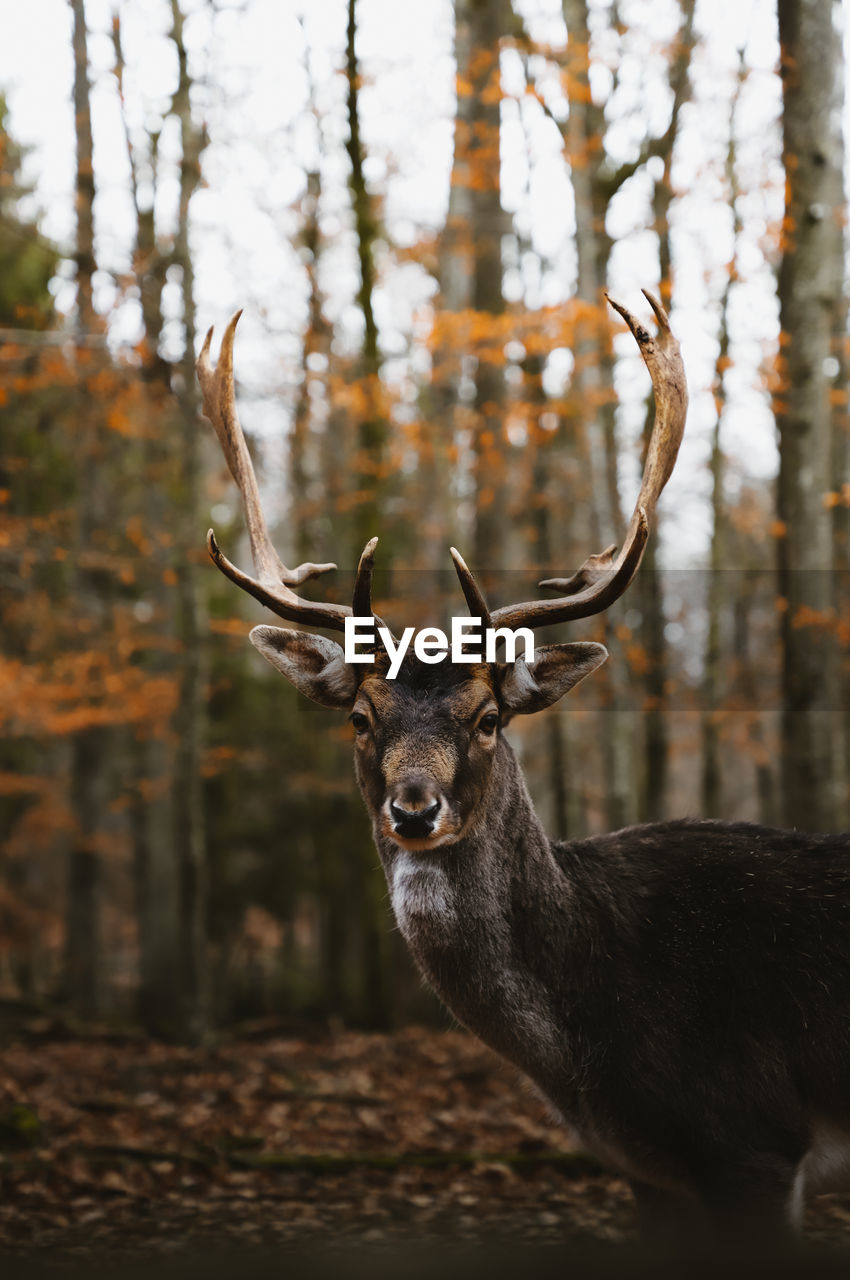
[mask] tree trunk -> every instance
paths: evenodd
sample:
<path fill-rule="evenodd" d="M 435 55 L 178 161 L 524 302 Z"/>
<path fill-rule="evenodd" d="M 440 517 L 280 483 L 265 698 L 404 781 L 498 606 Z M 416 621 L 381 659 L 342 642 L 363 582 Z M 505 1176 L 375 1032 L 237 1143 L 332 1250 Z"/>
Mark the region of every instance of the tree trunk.
<path fill-rule="evenodd" d="M 360 71 L 356 48 L 356 0 L 348 0 L 346 67 L 348 86 L 348 103 L 350 182 L 360 273 L 358 300 L 364 319 L 361 371 L 366 393 L 366 407 L 360 419 L 355 463 L 354 564 L 368 541 L 385 523 L 385 510 L 387 421 L 383 412 L 380 379 L 382 361 L 373 304 L 376 275 L 373 251 L 377 228 L 372 199 L 366 185 L 359 108 Z M 388 1026 L 393 1002 L 387 952 L 388 922 L 383 893 L 378 893 L 371 837 L 362 822 L 354 822 L 354 847 L 346 851 L 347 858 L 355 857 L 359 868 L 360 971 L 365 1017 L 371 1026 Z"/>
<path fill-rule="evenodd" d="M 76 825 L 69 853 L 66 930 L 67 991 L 72 1007 L 85 1018 L 99 1014 L 102 996 L 101 921 L 102 870 L 98 838 L 102 831 L 106 805 L 105 774 L 108 751 L 108 731 L 100 726 L 87 726 L 75 734 L 71 742 L 70 802 Z M 95 329 L 92 279 L 95 268 L 93 207 L 94 199 L 93 148 L 88 74 L 87 35 L 83 0 L 71 0 L 73 27 L 76 160 L 75 203 L 76 212 L 77 328 L 82 340 Z M 80 504 L 76 534 L 78 553 L 88 551 L 97 523 L 101 482 L 97 467 L 96 416 L 85 412 L 81 416 L 90 426 L 83 438 L 81 465 L 81 489 L 88 499 Z M 101 633 L 104 616 L 103 583 L 92 573 L 80 568 L 76 573 L 75 592 L 78 607 L 96 638 Z"/>
<path fill-rule="evenodd" d="M 760 695 L 764 675 L 765 659 L 764 647 L 752 638 L 754 614 L 758 611 L 758 585 L 764 573 L 760 568 L 741 574 L 741 589 L 736 592 L 732 610 L 733 618 L 731 649 L 732 664 L 738 671 L 735 692 L 739 703 L 752 711 L 748 735 L 748 749 L 754 760 L 758 821 L 767 826 L 778 826 L 783 819 L 777 797 L 775 772 L 771 763 L 775 755 L 766 740 L 764 724 L 763 699 Z M 773 673 L 767 678 L 773 686 Z"/>
<path fill-rule="evenodd" d="M 479 339 L 471 345 L 476 358 L 473 437 L 472 441 L 475 521 L 471 560 L 476 569 L 502 570 L 505 566 L 505 525 L 506 464 L 504 434 L 504 361 L 497 333 L 489 319 L 504 314 L 502 286 L 502 238 L 510 229 L 510 219 L 502 208 L 500 179 L 501 41 L 511 24 L 510 6 L 506 0 L 456 0 L 457 27 L 461 29 L 456 50 L 469 53 L 466 67 L 457 66 L 459 81 L 468 97 L 466 118 L 457 125 L 455 142 L 457 179 L 467 185 L 472 258 L 471 308 L 479 317 Z"/>
<path fill-rule="evenodd" d="M 665 816 L 669 752 L 667 696 L 667 654 L 664 630 L 663 580 L 658 564 L 660 525 L 657 515 L 655 525 L 640 571 L 637 594 L 641 612 L 640 640 L 647 660 L 645 686 L 644 745 L 639 807 L 639 815 L 642 821 L 658 821 Z M 694 40 L 695 0 L 681 0 L 682 23 L 671 64 L 670 83 L 674 94 L 669 126 L 656 147 L 656 155 L 662 159 L 664 171 L 653 187 L 653 223 L 658 238 L 661 299 L 669 310 L 672 306 L 672 255 L 669 218 L 673 197 L 671 174 L 681 109 L 690 92 L 689 69 Z M 644 431 L 644 452 L 648 446 L 655 410 L 651 402 L 647 407 Z"/>
<path fill-rule="evenodd" d="M 529 514 L 528 527 L 529 541 L 533 547 L 536 560 L 542 567 L 555 564 L 551 533 L 551 506 L 545 499 L 551 441 L 544 441 L 545 434 L 540 427 L 539 419 L 546 402 L 542 379 L 543 361 L 539 355 L 530 355 L 523 363 L 526 405 L 528 412 L 528 448 L 532 461 L 529 491 L 526 506 Z M 585 833 L 571 819 L 575 813 L 575 787 L 570 787 L 569 749 L 568 732 L 569 718 L 559 701 L 546 712 L 547 754 L 553 810 L 553 833 L 558 840 Z"/>
<path fill-rule="evenodd" d="M 359 271 L 357 301 L 363 315 L 364 325 L 360 375 L 362 379 L 366 402 L 358 423 L 358 438 L 354 461 L 356 506 L 354 512 L 353 534 L 355 565 L 366 542 L 377 533 L 382 512 L 385 483 L 387 424 L 381 407 L 380 372 L 382 362 L 373 302 L 376 277 L 374 245 L 378 229 L 371 196 L 366 185 L 359 107 L 360 68 L 356 50 L 356 0 L 348 0 L 346 64 L 349 137 L 346 146 L 350 163 L 349 184 L 354 215 Z"/>
<path fill-rule="evenodd" d="M 322 297 L 319 285 L 319 265 L 322 243 L 319 221 L 319 206 L 321 194 L 321 172 L 317 169 L 307 173 L 307 188 L 302 205 L 303 223 L 300 238 L 309 285 L 308 319 L 303 341 L 302 380 L 295 406 L 291 439 L 289 481 L 292 525 L 294 532 L 294 560 L 296 564 L 321 559 L 315 533 L 316 518 L 322 513 L 314 508 L 317 461 L 312 443 L 314 424 L 314 399 L 311 393 L 319 379 L 318 370 L 312 366 L 316 357 L 327 358 L 328 326 L 323 316 Z"/>
<path fill-rule="evenodd" d="M 569 116 L 564 139 L 575 203 L 577 267 L 576 297 L 588 306 L 582 309 L 574 345 L 574 390 L 578 413 L 578 431 L 586 462 L 589 497 L 589 538 L 594 550 L 622 537 L 623 521 L 616 484 L 616 446 L 613 417 L 613 364 L 602 359 L 609 342 L 603 316 L 609 242 L 604 234 L 604 215 L 599 219 L 600 192 L 595 180 L 594 150 L 604 130 L 604 113 L 592 100 L 589 81 L 590 41 L 586 0 L 563 0 L 562 7 L 568 35 Z M 636 819 L 636 796 L 633 775 L 633 716 L 625 707 L 623 656 L 615 630 L 606 623 L 605 640 L 612 652 L 611 662 L 600 673 L 600 696 L 603 706 L 600 738 L 605 789 L 607 826 L 617 829 Z"/>
<path fill-rule="evenodd" d="M 831 489 L 832 415 L 829 400 L 829 370 L 835 316 L 840 307 L 842 282 L 843 152 L 841 127 L 842 85 L 841 43 L 834 25 L 832 0 L 778 0 L 783 102 L 783 151 L 786 174 L 785 240 L 779 279 L 781 339 L 778 360 L 779 380 L 774 406 L 779 433 L 780 464 L 777 494 L 779 591 L 782 602 L 782 791 L 786 824 L 807 829 L 830 830 L 838 823 L 841 734 L 835 703 L 839 669 L 835 630 L 832 519 L 828 504 Z"/>
<path fill-rule="evenodd" d="M 431 574 L 440 575 L 446 570 L 447 537 L 452 536 L 452 523 L 457 523 L 456 504 L 451 500 L 456 484 L 448 470 L 448 460 L 457 448 L 460 436 L 458 409 L 460 404 L 463 354 L 456 339 L 456 318 L 471 310 L 474 271 L 472 234 L 472 196 L 469 175 L 468 151 L 475 109 L 474 96 L 469 90 L 470 26 L 465 16 L 462 0 L 455 4 L 454 45 L 457 95 L 454 126 L 453 154 L 447 215 L 437 245 L 437 275 L 439 291 L 436 301 L 435 331 L 432 341 L 432 364 L 428 401 L 428 439 L 424 446 L 418 509 L 428 512 L 422 526 L 422 564 Z M 466 530 L 456 529 L 453 541 L 463 545 Z"/>
<path fill-rule="evenodd" d="M 84 0 L 70 0 L 73 18 L 74 83 L 73 91 L 76 149 L 75 198 L 76 230 L 75 258 L 77 270 L 77 327 L 85 335 L 93 330 L 95 314 L 93 303 L 93 276 L 96 267 L 94 245 L 94 198 L 93 143 L 88 73 L 87 34 Z"/>
<path fill-rule="evenodd" d="M 723 457 L 720 438 L 721 414 L 719 404 L 713 435 L 710 467 L 712 482 L 712 513 L 713 521 L 709 563 L 706 606 L 707 616 L 707 630 L 701 700 L 702 759 L 701 766 L 701 814 L 708 818 L 722 818 L 722 777 L 720 767 L 717 712 L 721 693 L 721 658 L 720 631 L 723 602 L 721 583 L 722 528 L 724 515 L 723 488 Z M 721 351 L 728 336 L 724 310 L 721 338 Z"/>
<path fill-rule="evenodd" d="M 183 1033 L 191 1042 L 203 1038 L 209 1021 L 209 996 L 207 972 L 207 867 L 201 756 L 205 739 L 204 652 L 201 606 L 196 567 L 200 522 L 200 432 L 195 371 L 195 325 L 194 276 L 189 235 L 190 200 L 201 182 L 200 159 L 206 138 L 191 117 L 191 82 L 183 36 L 183 17 L 178 0 L 172 0 L 172 39 L 178 56 L 179 78 L 171 109 L 179 121 L 181 138 L 180 201 L 173 260 L 181 269 L 184 345 L 178 400 L 180 415 L 180 474 L 181 510 L 178 516 L 174 566 L 177 582 L 177 629 L 181 644 L 180 690 L 174 724 L 176 739 L 174 781 L 175 832 L 178 867 L 178 942 Z"/>
<path fill-rule="evenodd" d="M 70 789 L 75 828 L 70 849 L 67 892 L 66 941 L 67 992 L 72 1008 L 83 1018 L 94 1018 L 101 1012 L 103 991 L 101 945 L 102 869 L 97 840 L 105 810 L 104 731 L 99 726 L 76 733 L 72 743 Z"/>
<path fill-rule="evenodd" d="M 706 599 L 707 628 L 702 695 L 702 725 L 701 812 L 706 817 L 723 818 L 723 799 L 718 734 L 718 704 L 723 696 L 722 677 L 721 620 L 725 613 L 723 582 L 725 506 L 724 493 L 724 458 L 721 438 L 722 422 L 726 401 L 726 372 L 729 362 L 730 337 L 728 319 L 732 288 L 737 279 L 738 240 L 742 231 L 738 203 L 739 189 L 736 164 L 736 112 L 746 71 L 743 49 L 740 54 L 737 87 L 731 104 L 726 164 L 727 193 L 733 216 L 733 241 L 731 261 L 721 300 L 720 329 L 714 383 L 715 421 L 710 462 L 712 526 Z"/>
<path fill-rule="evenodd" d="M 133 890 L 139 949 L 137 1013 L 146 1033 L 171 1040 L 179 1035 L 180 1019 L 178 981 L 181 963 L 177 950 L 177 875 L 172 784 L 175 753 L 165 737 L 139 741 L 131 729 L 129 749 L 134 775 L 129 814 L 132 849 Z M 116 76 L 122 112 L 136 224 L 133 269 L 139 291 L 143 331 L 141 375 L 148 388 L 149 412 L 162 423 L 174 423 L 175 409 L 171 387 L 172 365 L 161 356 L 160 347 L 164 322 L 162 295 L 172 251 L 160 244 L 156 219 L 159 131 L 150 133 L 141 163 L 149 166 L 152 177 L 148 196 L 139 181 L 140 158 L 124 107 L 124 58 L 120 15 L 114 14 L 112 30 Z M 145 659 L 150 672 L 175 676 L 169 642 L 174 630 L 173 591 L 166 583 L 166 571 L 170 566 L 170 551 L 165 553 L 158 538 L 152 538 L 145 595 L 153 604 L 154 617 L 159 619 L 158 644 Z M 167 427 L 157 434 L 151 433 L 140 442 L 142 473 L 158 479 L 145 488 L 145 517 L 149 530 L 165 529 L 174 521 L 168 504 L 174 447 L 173 433 Z"/>
<path fill-rule="evenodd" d="M 180 1029 L 180 1013 L 176 980 L 179 961 L 176 949 L 176 909 L 173 818 L 168 781 L 168 752 L 164 743 L 154 740 L 150 742 L 134 743 L 132 757 L 136 784 L 130 808 L 134 905 L 139 941 L 139 982 L 137 1004 L 139 1020 L 148 1034 L 168 1039 L 176 1038 Z"/>

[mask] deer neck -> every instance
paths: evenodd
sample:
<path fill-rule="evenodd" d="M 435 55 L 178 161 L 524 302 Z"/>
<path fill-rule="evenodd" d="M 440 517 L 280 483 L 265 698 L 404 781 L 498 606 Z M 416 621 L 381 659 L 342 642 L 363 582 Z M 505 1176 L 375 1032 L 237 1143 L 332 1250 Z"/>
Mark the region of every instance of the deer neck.
<path fill-rule="evenodd" d="M 545 988 L 551 977 L 542 971 L 550 954 L 564 956 L 564 942 L 552 936 L 553 951 L 542 945 L 541 934 L 562 928 L 563 919 L 551 906 L 565 892 L 564 879 L 552 855 L 550 844 L 535 813 L 520 769 L 509 745 L 502 739 L 478 825 L 458 843 L 430 854 L 406 852 L 376 832 L 376 840 L 385 870 L 395 917 L 418 966 L 453 1014 L 486 1042 L 539 1077 L 542 1060 L 557 1062 L 552 998 Z"/>

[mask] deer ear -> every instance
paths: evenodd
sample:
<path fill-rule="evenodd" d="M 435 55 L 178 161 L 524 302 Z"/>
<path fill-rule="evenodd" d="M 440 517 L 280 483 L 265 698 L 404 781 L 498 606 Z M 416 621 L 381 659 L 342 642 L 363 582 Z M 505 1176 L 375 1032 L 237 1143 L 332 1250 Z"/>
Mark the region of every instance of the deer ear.
<path fill-rule="evenodd" d="M 536 712 L 555 703 L 569 690 L 603 663 L 609 654 L 602 644 L 588 642 L 546 645 L 537 649 L 532 664 L 519 659 L 515 662 L 499 664 L 500 693 L 503 709 L 510 714 L 526 714 Z"/>
<path fill-rule="evenodd" d="M 345 661 L 343 649 L 334 641 L 306 632 L 261 625 L 251 629 L 250 639 L 261 654 L 293 684 L 298 691 L 320 705 L 336 709 L 350 710 L 357 693 L 357 680 L 352 666 Z"/>

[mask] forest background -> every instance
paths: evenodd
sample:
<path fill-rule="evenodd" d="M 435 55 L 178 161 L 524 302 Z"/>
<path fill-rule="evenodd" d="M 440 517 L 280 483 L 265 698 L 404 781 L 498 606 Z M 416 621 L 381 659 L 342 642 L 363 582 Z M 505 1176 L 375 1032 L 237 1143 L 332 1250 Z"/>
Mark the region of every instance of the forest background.
<path fill-rule="evenodd" d="M 606 618 L 571 628 L 570 637 L 605 640 L 612 659 L 564 704 L 509 729 L 548 831 L 561 838 L 685 813 L 836 830 L 850 827 L 848 286 L 845 203 L 847 6 L 828 0 L 433 0 L 413 6 L 366 0 L 274 4 L 267 0 L 43 0 L 25 7 L 3 0 L 0 71 L 0 607 L 0 995 L 7 1003 L 198 1041 L 212 1026 L 268 1018 L 380 1027 L 443 1016 L 414 973 L 395 928 L 351 766 L 350 730 L 332 713 L 302 704 L 246 642 L 261 612 L 209 565 L 204 538 L 211 523 L 231 560 L 251 563 L 235 490 L 200 409 L 193 364 L 204 330 L 244 306 L 236 350 L 239 400 L 283 560 L 339 563 L 315 590 L 346 600 L 365 539 L 380 534 L 376 595 L 382 615 L 402 625 L 441 622 L 461 606 L 447 547 L 459 545 L 495 604 L 529 596 L 538 578 L 565 574 L 621 534 L 637 488 L 650 402 L 639 354 L 604 302 L 604 290 L 638 311 L 641 286 L 659 290 L 681 339 L 692 392 L 687 436 L 638 580 Z"/>

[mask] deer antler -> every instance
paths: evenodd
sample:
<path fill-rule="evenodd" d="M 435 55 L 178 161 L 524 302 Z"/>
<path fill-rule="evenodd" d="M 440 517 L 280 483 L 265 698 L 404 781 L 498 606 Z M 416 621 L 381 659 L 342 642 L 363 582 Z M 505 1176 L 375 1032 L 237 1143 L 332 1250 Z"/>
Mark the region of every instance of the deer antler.
<path fill-rule="evenodd" d="M 658 321 L 658 332 L 654 337 L 626 308 L 609 298 L 610 305 L 622 316 L 635 338 L 652 379 L 656 405 L 655 420 L 647 452 L 643 480 L 623 546 L 615 560 L 616 544 L 587 558 L 579 570 L 568 579 L 555 578 L 542 581 L 539 586 L 561 592 L 559 599 L 530 601 L 500 608 L 489 614 L 489 626 L 515 629 L 521 626 L 541 626 L 579 619 L 604 611 L 624 593 L 640 564 L 659 496 L 672 471 L 684 430 L 688 400 L 686 379 L 678 341 L 673 336 L 665 308 L 648 290 L 642 290 Z M 452 548 L 452 554 L 464 594 L 471 610 L 488 614 L 482 594 L 461 557 Z"/>
<path fill-rule="evenodd" d="M 212 529 L 208 532 L 207 545 L 213 563 L 234 583 L 284 619 L 340 631 L 344 631 L 344 620 L 354 612 L 349 606 L 301 599 L 291 588 L 336 568 L 336 564 L 305 563 L 291 570 L 283 564 L 272 545 L 263 513 L 255 474 L 236 409 L 233 367 L 233 346 L 236 329 L 242 310 L 235 313 L 224 331 L 218 362 L 213 366 L 210 356 L 213 327 L 208 331 L 196 364 L 203 400 L 203 411 L 215 429 L 230 471 L 241 493 L 257 578 L 252 578 L 234 566 L 219 549 Z M 360 617 L 371 614 L 371 583 L 376 537 L 366 545 L 360 560 L 354 590 L 355 611 Z"/>

